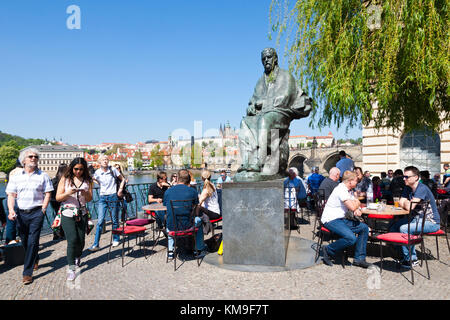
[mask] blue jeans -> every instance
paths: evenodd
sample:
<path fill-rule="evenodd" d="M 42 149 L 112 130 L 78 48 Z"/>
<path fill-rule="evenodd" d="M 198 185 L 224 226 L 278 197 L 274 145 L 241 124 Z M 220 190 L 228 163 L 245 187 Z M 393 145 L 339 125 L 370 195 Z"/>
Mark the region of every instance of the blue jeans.
<path fill-rule="evenodd" d="M 38 255 L 40 235 L 43 224 L 44 219 L 44 215 L 40 206 L 38 208 L 29 213 L 25 213 L 20 210 L 17 211 L 17 223 L 19 230 L 19 235 L 20 235 L 25 252 L 24 265 L 23 276 L 32 276 L 34 265 L 39 259 Z"/>
<path fill-rule="evenodd" d="M 195 217 L 194 223 L 198 230 L 195 235 L 196 248 L 194 249 L 199 250 L 203 250 L 207 247 L 204 243 L 203 235 L 202 222 L 201 218 L 197 217 Z M 168 237 L 168 249 L 169 251 L 173 251 L 174 247 L 174 241 L 173 237 L 169 236 Z M 171 230 L 167 229 L 166 229 L 168 233 Z"/>
<path fill-rule="evenodd" d="M 13 240 L 16 240 L 18 227 L 17 224 L 17 220 L 10 220 L 8 217 L 9 211 L 8 209 L 6 213 L 7 215 L 5 233 L 5 237 L 6 243 L 7 243 Z M 16 213 L 19 211 L 17 204 L 15 204 L 14 209 Z"/>
<path fill-rule="evenodd" d="M 164 211 L 155 211 L 155 219 L 158 226 L 161 230 L 165 225 L 165 216 L 166 212 Z"/>
<path fill-rule="evenodd" d="M 95 247 L 99 247 L 99 243 L 101 234 L 105 220 L 106 216 L 108 213 L 108 206 L 112 214 L 112 228 L 115 229 L 119 227 L 119 221 L 118 217 L 120 205 L 118 201 L 118 198 L 116 194 L 112 194 L 110 195 L 101 195 L 99 201 L 98 219 L 97 222 L 95 238 L 93 246 Z M 114 234 L 113 237 L 113 241 L 119 241 L 121 236 Z"/>
<path fill-rule="evenodd" d="M 7 243 L 13 240 L 16 240 L 17 232 L 17 225 L 16 220 L 10 220 L 7 216 L 5 232 L 5 237 L 6 243 Z"/>
<path fill-rule="evenodd" d="M 359 221 L 350 220 L 343 218 L 333 220 L 324 224 L 325 227 L 333 233 L 339 236 L 340 238 L 327 246 L 327 251 L 333 256 L 338 252 L 342 251 L 346 248 L 350 246 L 355 245 L 354 261 L 364 261 L 366 257 L 366 249 L 368 237 L 368 227 L 366 224 Z M 355 234 L 359 235 L 356 238 Z"/>
<path fill-rule="evenodd" d="M 408 233 L 408 218 L 403 218 L 394 223 L 390 228 L 390 232 L 398 232 L 406 234 Z M 417 216 L 411 220 L 410 227 L 410 234 L 419 234 L 423 219 Z M 425 221 L 424 228 L 424 233 L 429 233 L 438 231 L 441 225 L 433 223 L 430 221 Z M 401 250 L 403 254 L 403 259 L 406 261 L 410 261 L 409 251 L 408 250 L 408 246 L 401 246 Z M 411 260 L 417 260 L 417 256 L 415 246 L 411 246 Z"/>

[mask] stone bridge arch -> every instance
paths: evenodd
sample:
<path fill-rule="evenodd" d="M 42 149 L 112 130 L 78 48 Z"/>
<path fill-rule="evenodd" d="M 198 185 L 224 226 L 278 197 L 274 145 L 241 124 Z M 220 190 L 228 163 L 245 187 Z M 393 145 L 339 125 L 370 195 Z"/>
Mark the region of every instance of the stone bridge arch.
<path fill-rule="evenodd" d="M 323 158 L 325 159 L 323 163 L 322 164 L 322 169 L 328 173 L 331 168 L 335 167 L 336 163 L 340 160 L 339 151 L 335 151 Z"/>
<path fill-rule="evenodd" d="M 300 177 L 301 176 L 303 176 L 305 171 L 304 165 L 304 161 L 308 159 L 307 158 L 304 154 L 298 153 L 297 153 L 293 155 L 293 156 L 289 158 L 289 161 L 288 168 L 292 167 L 296 167 L 298 169 Z"/>
<path fill-rule="evenodd" d="M 319 166 L 319 172 L 324 175 L 328 175 L 329 170 L 336 164 L 339 159 L 339 151 L 344 150 L 354 162 L 356 166 L 362 166 L 362 145 L 354 145 L 352 146 L 340 146 L 336 147 L 316 148 L 314 151 L 312 148 L 298 149 L 291 149 L 289 156 L 289 167 L 297 167 L 300 175 L 307 176 L 311 171 L 313 166 Z"/>

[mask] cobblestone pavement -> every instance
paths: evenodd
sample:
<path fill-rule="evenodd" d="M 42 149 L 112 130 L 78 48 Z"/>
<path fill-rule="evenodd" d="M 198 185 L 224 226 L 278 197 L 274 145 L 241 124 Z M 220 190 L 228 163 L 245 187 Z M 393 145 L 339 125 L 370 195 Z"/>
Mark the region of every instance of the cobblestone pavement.
<path fill-rule="evenodd" d="M 166 263 L 165 240 L 145 259 L 136 245 L 135 251 L 125 257 L 126 266 L 122 268 L 120 255 L 121 246 L 112 249 L 112 260 L 107 262 L 110 237 L 110 231 L 101 236 L 101 250 L 91 254 L 87 249 L 93 243 L 94 231 L 87 238 L 78 277 L 74 283 L 67 282 L 66 241 L 52 241 L 52 235 L 41 237 L 40 267 L 33 275 L 34 283 L 24 286 L 21 281 L 23 266 L 7 267 L 4 263 L 0 263 L 0 299 L 6 300 L 55 299 L 86 299 L 90 300 L 119 299 L 190 299 L 209 300 L 212 296 L 219 300 L 260 299 L 276 300 L 307 299 L 431 299 L 450 299 L 450 257 L 444 237 L 439 239 L 440 261 L 435 259 L 436 247 L 434 238 L 427 238 L 426 243 L 429 254 L 430 281 L 416 272 L 414 286 L 409 282 L 410 270 L 397 270 L 390 257 L 386 258 L 382 274 L 349 265 L 344 268 L 339 264 L 329 267 L 321 263 L 307 269 L 278 272 L 244 272 L 228 270 L 211 265 L 204 262 L 198 268 L 196 260 L 188 260 L 174 272 L 172 263 Z M 300 234 L 293 230 L 291 236 L 312 239 L 312 224 L 302 224 Z M 368 246 L 368 262 L 379 262 L 378 247 Z M 426 275 L 425 265 L 416 268 L 422 275 Z M 152 240 L 147 240 L 147 244 L 152 244 Z M 129 245 L 135 244 L 134 238 Z"/>

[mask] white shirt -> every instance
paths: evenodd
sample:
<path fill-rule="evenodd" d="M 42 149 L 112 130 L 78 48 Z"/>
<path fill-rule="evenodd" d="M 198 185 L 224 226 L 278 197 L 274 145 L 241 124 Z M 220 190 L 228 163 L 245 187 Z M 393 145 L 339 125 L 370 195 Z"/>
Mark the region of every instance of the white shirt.
<path fill-rule="evenodd" d="M 324 224 L 328 222 L 336 219 L 345 218 L 345 215 L 348 209 L 344 203 L 344 201 L 349 200 L 355 200 L 352 192 L 348 189 L 344 183 L 340 183 L 333 191 L 328 199 L 326 204 L 320 221 Z"/>
<path fill-rule="evenodd" d="M 5 191 L 8 194 L 13 193 L 17 194 L 17 205 L 19 209 L 26 210 L 31 209 L 38 206 L 42 206 L 45 197 L 45 193 L 50 192 L 54 190 L 53 186 L 48 174 L 38 169 L 34 171 L 31 175 L 27 173 L 23 170 L 11 176 Z"/>
<path fill-rule="evenodd" d="M 209 210 L 218 214 L 221 214 L 218 199 L 218 195 L 216 189 L 211 196 L 205 199 L 203 203 L 202 204 L 203 207 Z"/>
<path fill-rule="evenodd" d="M 117 187 L 115 179 L 114 176 L 116 177 L 118 178 L 120 174 L 117 169 L 113 167 L 109 167 L 109 168 L 106 172 L 101 168 L 97 169 L 94 174 L 93 178 L 98 181 L 100 188 L 100 195 L 108 195 L 115 194 L 117 191 Z M 113 177 L 112 171 L 114 175 Z"/>

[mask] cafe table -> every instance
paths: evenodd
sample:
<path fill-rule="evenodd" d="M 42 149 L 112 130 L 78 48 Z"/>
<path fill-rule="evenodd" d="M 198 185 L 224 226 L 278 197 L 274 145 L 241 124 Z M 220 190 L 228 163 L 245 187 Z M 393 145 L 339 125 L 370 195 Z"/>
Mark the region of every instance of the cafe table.
<path fill-rule="evenodd" d="M 386 227 L 382 228 L 377 227 L 379 226 L 378 221 L 389 221 L 402 216 L 408 215 L 409 211 L 402 208 L 391 205 L 386 205 L 383 210 L 374 209 L 370 209 L 366 207 L 360 209 L 363 215 L 366 215 L 367 223 L 370 228 L 370 237 L 373 238 L 378 233 L 382 233 L 387 232 Z"/>
<path fill-rule="evenodd" d="M 150 211 L 166 211 L 167 209 L 167 207 L 160 203 L 154 203 L 146 205 L 145 204 L 142 208 L 146 213 L 150 213 Z"/>
<path fill-rule="evenodd" d="M 151 203 L 153 204 L 144 205 L 142 208 L 146 214 L 151 215 L 154 219 L 156 216 L 155 211 L 167 211 L 167 207 L 162 204 L 163 203 Z M 165 221 L 165 216 L 164 219 Z"/>
<path fill-rule="evenodd" d="M 410 212 L 409 211 L 399 207 L 395 207 L 392 205 L 386 205 L 384 209 L 379 211 L 376 209 L 370 209 L 366 207 L 365 207 L 361 209 L 362 214 L 369 215 L 373 215 L 374 218 L 377 218 L 377 216 L 397 216 L 406 215 Z"/>

